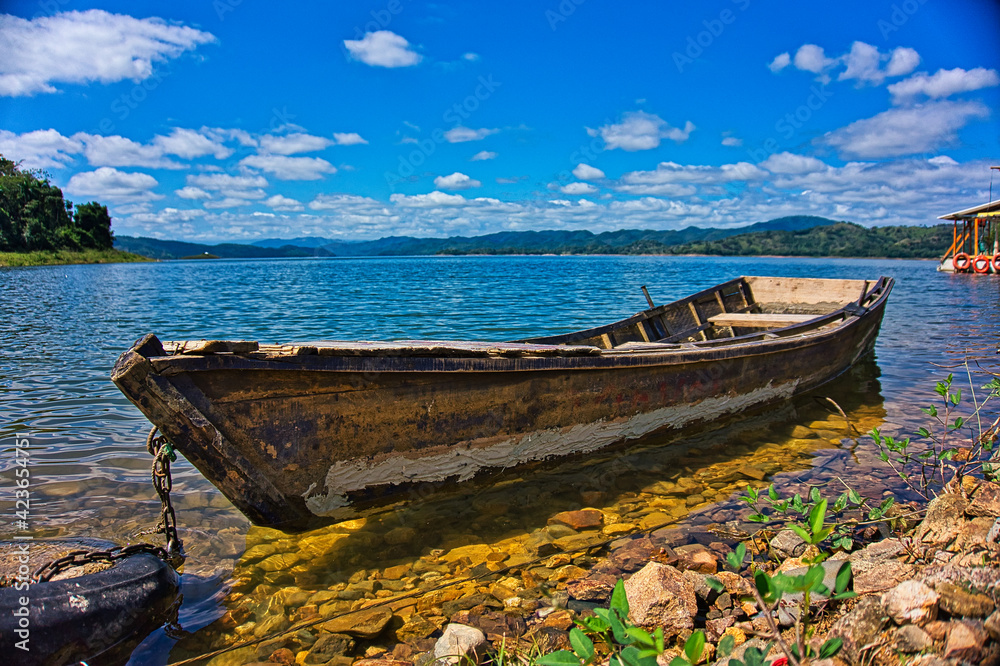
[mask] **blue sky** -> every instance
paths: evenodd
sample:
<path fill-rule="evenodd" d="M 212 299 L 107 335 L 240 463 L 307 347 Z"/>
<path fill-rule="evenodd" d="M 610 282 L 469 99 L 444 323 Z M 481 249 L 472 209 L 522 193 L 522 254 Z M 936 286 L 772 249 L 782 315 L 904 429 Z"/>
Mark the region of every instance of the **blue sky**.
<path fill-rule="evenodd" d="M 318 236 L 361 239 L 393 235 L 438 236 L 535 229 L 681 228 L 687 226 L 738 226 L 791 214 L 814 214 L 871 225 L 932 223 L 938 215 L 987 201 L 990 165 L 1000 162 L 999 3 L 986 0 L 877 0 L 816 3 L 735 0 L 613 3 L 602 0 L 547 0 L 498 3 L 401 1 L 272 3 L 226 0 L 175 3 L 38 0 L 0 4 L 0 154 L 47 171 L 72 201 L 100 200 L 111 208 L 116 234 L 205 241 Z"/>

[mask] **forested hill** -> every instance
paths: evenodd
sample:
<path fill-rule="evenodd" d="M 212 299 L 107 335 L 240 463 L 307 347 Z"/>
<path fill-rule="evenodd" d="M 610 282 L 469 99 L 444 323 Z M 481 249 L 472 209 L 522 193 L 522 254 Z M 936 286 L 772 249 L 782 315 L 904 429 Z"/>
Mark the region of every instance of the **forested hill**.
<path fill-rule="evenodd" d="M 170 259 L 207 254 L 225 258 L 245 258 L 311 256 L 397 256 L 451 254 L 625 254 L 664 253 L 668 247 L 681 243 L 719 239 L 751 231 L 782 230 L 800 230 L 822 225 L 836 224 L 834 220 L 813 216 L 789 216 L 738 228 L 701 228 L 692 226 L 679 230 L 620 230 L 596 234 L 586 230 L 503 232 L 476 237 L 422 238 L 404 236 L 388 237 L 370 241 L 348 241 L 314 237 L 263 240 L 247 245 L 228 243 L 211 245 L 140 237 L 118 236 L 115 247 L 158 259 Z"/>
<path fill-rule="evenodd" d="M 171 259 L 207 254 L 223 258 L 301 257 L 308 256 L 384 256 L 500 254 L 657 254 L 772 255 L 913 258 L 929 258 L 940 256 L 951 242 L 951 225 L 939 225 L 934 227 L 902 226 L 867 228 L 856 224 L 815 217 L 795 216 L 735 229 L 698 228 L 694 227 L 674 231 L 624 230 L 595 234 L 588 231 L 542 231 L 504 232 L 476 237 L 427 238 L 389 237 L 371 241 L 336 241 L 318 237 L 261 241 L 253 245 L 227 244 L 212 245 L 123 236 L 116 239 L 116 247 L 154 258 Z"/>
<path fill-rule="evenodd" d="M 749 256 L 772 255 L 828 257 L 938 258 L 946 251 L 952 241 L 952 224 L 942 224 L 929 227 L 911 226 L 891 226 L 868 228 L 852 223 L 842 222 L 836 224 L 795 231 L 767 231 L 737 235 L 722 239 L 679 244 L 666 249 L 669 254 L 698 254 L 728 256 Z"/>

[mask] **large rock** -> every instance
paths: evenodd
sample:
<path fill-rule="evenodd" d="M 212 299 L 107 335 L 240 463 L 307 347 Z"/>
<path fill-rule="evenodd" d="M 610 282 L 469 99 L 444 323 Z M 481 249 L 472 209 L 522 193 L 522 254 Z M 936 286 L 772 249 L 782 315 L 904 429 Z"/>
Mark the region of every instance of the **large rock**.
<path fill-rule="evenodd" d="M 577 531 L 600 528 L 604 522 L 604 516 L 601 511 L 591 508 L 580 509 L 582 510 L 560 512 L 548 519 L 548 525 L 559 524 L 565 525 Z"/>
<path fill-rule="evenodd" d="M 940 583 L 935 586 L 935 590 L 940 596 L 939 607 L 951 615 L 958 617 L 985 618 L 995 610 L 995 606 L 991 598 L 983 594 L 977 593 L 971 593 L 952 583 Z"/>
<path fill-rule="evenodd" d="M 996 611 L 988 617 L 984 623 L 984 627 L 994 641 L 1000 641 L 1000 611 Z"/>
<path fill-rule="evenodd" d="M 477 664 L 480 657 L 485 654 L 486 638 L 482 631 L 473 627 L 453 623 L 446 626 L 443 634 L 436 643 L 434 649 L 434 656 L 437 663 L 450 664 L 458 664 L 467 660 Z"/>
<path fill-rule="evenodd" d="M 971 663 L 977 663 L 988 636 L 981 623 L 970 621 L 958 621 L 951 623 L 945 647 L 945 658 L 956 659 Z"/>
<path fill-rule="evenodd" d="M 939 496 L 930 502 L 924 519 L 914 532 L 914 539 L 926 545 L 941 548 L 945 547 L 956 538 L 964 521 L 963 515 L 968 505 L 968 501 L 961 495 L 957 493 L 948 493 Z"/>
<path fill-rule="evenodd" d="M 828 638 L 839 637 L 843 640 L 843 650 L 848 659 L 852 663 L 859 661 L 862 655 L 862 649 L 879 638 L 882 630 L 888 621 L 885 606 L 880 598 L 875 596 L 868 596 L 860 599 L 852 610 L 835 622 L 828 634 Z"/>
<path fill-rule="evenodd" d="M 693 618 L 699 612 L 693 584 L 677 568 L 651 561 L 624 584 L 630 608 L 630 617 L 635 624 L 647 628 L 662 627 L 666 635 L 670 636 L 693 628 Z"/>
<path fill-rule="evenodd" d="M 939 595 L 925 584 L 916 580 L 908 580 L 898 585 L 883 596 L 887 611 L 890 616 L 898 624 L 913 624 L 922 625 L 934 620 L 937 616 Z"/>
<path fill-rule="evenodd" d="M 995 518 L 1000 517 L 1000 485 L 992 482 L 984 482 L 975 491 L 972 502 L 965 511 L 968 515 L 976 517 L 988 517 Z"/>
<path fill-rule="evenodd" d="M 892 538 L 873 543 L 860 550 L 853 552 L 848 558 L 852 565 L 853 589 L 859 596 L 876 592 L 883 592 L 912 577 L 917 571 L 913 565 L 899 561 L 896 557 L 904 552 L 904 548 L 900 540 Z"/>
<path fill-rule="evenodd" d="M 932 646 L 934 641 L 923 629 L 914 625 L 905 625 L 896 629 L 894 640 L 895 649 L 901 652 L 911 654 L 920 652 Z"/>

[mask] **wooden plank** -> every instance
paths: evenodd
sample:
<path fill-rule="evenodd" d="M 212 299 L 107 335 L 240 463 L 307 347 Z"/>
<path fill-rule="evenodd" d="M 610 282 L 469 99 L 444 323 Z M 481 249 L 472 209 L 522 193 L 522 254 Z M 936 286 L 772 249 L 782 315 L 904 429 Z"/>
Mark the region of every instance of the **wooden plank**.
<path fill-rule="evenodd" d="M 651 336 L 647 328 L 649 322 L 645 321 L 641 321 L 637 323 L 637 327 L 638 331 L 644 342 L 650 342 L 654 340 L 660 336 Z"/>
<path fill-rule="evenodd" d="M 167 354 L 202 354 L 227 352 L 232 353 L 245 353 L 257 351 L 259 347 L 258 343 L 254 341 L 232 341 L 210 340 L 190 340 L 186 341 L 163 341 L 163 348 Z"/>
<path fill-rule="evenodd" d="M 699 311 L 695 300 L 690 300 L 688 304 L 695 321 L 698 326 L 697 331 L 701 336 L 702 340 L 707 340 L 708 338 L 706 332 L 705 332 L 709 326 L 704 326 L 705 323 Z"/>
<path fill-rule="evenodd" d="M 773 314 L 743 313 L 725 313 L 709 317 L 708 321 L 717 326 L 731 326 L 761 328 L 769 328 L 789 326 L 806 322 L 815 319 L 817 315 Z"/>

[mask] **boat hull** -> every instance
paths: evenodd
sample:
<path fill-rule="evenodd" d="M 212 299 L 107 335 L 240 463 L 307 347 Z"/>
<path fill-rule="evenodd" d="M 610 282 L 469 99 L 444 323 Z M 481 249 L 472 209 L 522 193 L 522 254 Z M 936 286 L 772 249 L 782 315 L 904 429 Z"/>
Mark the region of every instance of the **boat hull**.
<path fill-rule="evenodd" d="M 236 354 L 167 355 L 155 336 L 143 338 L 119 359 L 112 379 L 191 462 L 255 523 L 293 530 L 322 521 L 346 520 L 373 507 L 418 496 L 426 484 L 468 480 L 483 472 L 561 456 L 586 453 L 665 429 L 680 428 L 784 400 L 831 380 L 872 351 L 884 311 L 886 293 L 837 325 L 789 336 L 757 337 L 738 344 L 677 344 L 631 352 L 611 350 L 571 356 L 352 356 Z"/>

